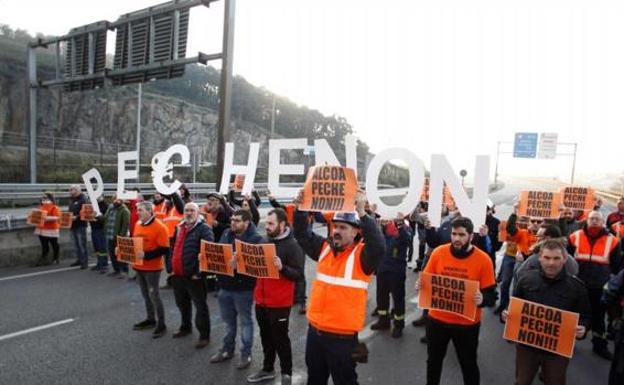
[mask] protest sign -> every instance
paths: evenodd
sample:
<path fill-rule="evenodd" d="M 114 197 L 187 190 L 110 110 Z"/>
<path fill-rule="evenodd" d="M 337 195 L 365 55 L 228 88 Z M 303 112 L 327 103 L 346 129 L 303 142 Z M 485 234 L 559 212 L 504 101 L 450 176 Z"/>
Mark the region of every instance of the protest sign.
<path fill-rule="evenodd" d="M 34 210 L 31 210 L 27 217 L 27 224 L 33 225 L 36 226 L 43 226 L 47 213 L 46 211 L 37 209 L 32 209 Z"/>
<path fill-rule="evenodd" d="M 238 273 L 251 276 L 258 278 L 279 278 L 279 272 L 276 267 L 273 260 L 276 255 L 275 244 L 250 244 L 236 240 L 237 269 Z"/>
<path fill-rule="evenodd" d="M 233 249 L 231 244 L 219 244 L 202 240 L 201 242 L 199 258 L 200 266 L 200 271 L 214 273 L 231 276 L 234 276 L 234 269 L 231 264 L 233 256 Z"/>
<path fill-rule="evenodd" d="M 93 204 L 83 204 L 80 211 L 80 220 L 85 221 L 93 222 L 97 219 L 95 219 L 96 214 L 93 208 Z"/>
<path fill-rule="evenodd" d="M 421 276 L 421 287 L 419 291 L 419 297 L 418 304 L 421 309 L 433 309 L 456 314 L 472 321 L 476 319 L 477 308 L 473 299 L 475 294 L 479 289 L 479 282 L 447 276 L 424 273 Z"/>
<path fill-rule="evenodd" d="M 70 229 L 72 226 L 73 221 L 74 217 L 72 213 L 70 212 L 61 212 L 61 214 L 59 220 L 60 224 L 60 228 L 66 229 Z"/>
<path fill-rule="evenodd" d="M 310 169 L 304 186 L 304 198 L 302 203 L 298 208 L 303 211 L 354 211 L 355 207 L 355 202 L 358 186 L 354 171 L 350 168 L 335 166 L 315 166 Z"/>
<path fill-rule="evenodd" d="M 595 203 L 595 197 L 593 188 L 573 186 L 571 186 L 561 188 L 561 192 L 563 196 L 563 205 L 567 208 L 580 211 L 589 211 L 593 210 Z"/>
<path fill-rule="evenodd" d="M 512 297 L 508 308 L 509 314 L 506 323 L 503 337 L 508 340 L 531 346 L 570 358 L 572 357 L 576 338 L 576 328 L 578 324 L 579 315 L 575 313 Z"/>
<path fill-rule="evenodd" d="M 117 243 L 116 245 L 118 253 L 118 257 L 119 261 L 139 266 L 143 265 L 143 259 L 136 256 L 143 251 L 143 239 L 138 237 L 125 237 L 117 236 Z"/>
<path fill-rule="evenodd" d="M 545 218 L 557 218 L 559 215 L 560 208 L 562 201 L 562 194 L 557 192 L 539 191 L 521 191 L 520 195 L 518 211 L 518 215 L 524 216 Z"/>

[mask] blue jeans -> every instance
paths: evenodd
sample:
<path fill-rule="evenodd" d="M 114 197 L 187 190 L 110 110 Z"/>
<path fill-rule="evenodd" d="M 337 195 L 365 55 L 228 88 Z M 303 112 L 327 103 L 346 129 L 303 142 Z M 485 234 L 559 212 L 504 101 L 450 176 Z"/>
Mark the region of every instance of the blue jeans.
<path fill-rule="evenodd" d="M 503 258 L 501 266 L 500 275 L 501 284 L 500 285 L 500 293 L 501 295 L 499 307 L 506 309 L 509 303 L 510 297 L 510 288 L 512 281 L 514 272 L 514 268 L 516 261 L 515 257 L 506 255 Z"/>
<path fill-rule="evenodd" d="M 91 237 L 94 249 L 97 259 L 97 267 L 101 268 L 103 267 L 107 267 L 108 265 L 107 248 L 105 231 L 101 228 L 92 228 Z"/>
<path fill-rule="evenodd" d="M 242 346 L 241 351 L 241 356 L 250 356 L 253 342 L 253 323 L 252 319 L 253 291 L 233 291 L 221 289 L 218 294 L 218 299 L 222 318 L 226 324 L 226 334 L 223 340 L 223 346 L 222 350 L 233 354 L 235 349 L 235 340 L 237 332 L 237 315 L 240 316 Z"/>
<path fill-rule="evenodd" d="M 71 235 L 74 242 L 75 249 L 77 254 L 77 260 L 83 267 L 87 267 L 88 263 L 87 241 L 86 234 L 86 227 L 77 227 L 71 229 Z"/>

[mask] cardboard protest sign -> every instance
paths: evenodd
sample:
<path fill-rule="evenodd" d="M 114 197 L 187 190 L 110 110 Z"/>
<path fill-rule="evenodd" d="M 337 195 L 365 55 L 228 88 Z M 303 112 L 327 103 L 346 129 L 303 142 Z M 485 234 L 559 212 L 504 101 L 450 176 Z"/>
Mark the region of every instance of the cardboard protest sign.
<path fill-rule="evenodd" d="M 139 266 L 143 265 L 143 259 L 137 257 L 138 253 L 143 251 L 143 239 L 138 237 L 125 237 L 117 236 L 117 242 L 116 244 L 118 253 L 117 256 L 119 261 Z"/>
<path fill-rule="evenodd" d="M 231 276 L 234 276 L 234 268 L 230 265 L 233 257 L 233 248 L 231 244 L 219 244 L 202 240 L 201 242 L 199 258 L 200 266 L 200 271 L 214 273 Z"/>
<path fill-rule="evenodd" d="M 27 217 L 27 224 L 33 225 L 36 226 L 41 226 L 44 224 L 47 213 L 46 211 L 37 209 L 32 209 L 34 210 L 31 210 Z"/>
<path fill-rule="evenodd" d="M 238 273 L 251 276 L 258 278 L 279 278 L 279 272 L 273 261 L 276 254 L 275 244 L 250 244 L 236 240 L 237 269 Z"/>
<path fill-rule="evenodd" d="M 97 220 L 95 218 L 96 214 L 92 204 L 83 204 L 80 211 L 80 220 L 85 221 L 93 222 Z"/>
<path fill-rule="evenodd" d="M 479 289 L 479 282 L 447 276 L 424 273 L 420 276 L 422 285 L 419 292 L 419 297 L 418 304 L 421 309 L 434 309 L 459 315 L 472 321 L 476 320 L 477 307 L 473 300 L 474 295 Z"/>
<path fill-rule="evenodd" d="M 233 190 L 237 192 L 241 192 L 243 190 L 245 179 L 245 175 L 239 174 L 237 176 L 236 174 L 234 181 Z"/>
<path fill-rule="evenodd" d="M 560 207 L 562 202 L 562 194 L 557 192 L 539 191 L 521 191 L 519 203 L 518 214 L 531 217 L 551 218 L 555 218 L 559 216 Z"/>
<path fill-rule="evenodd" d="M 71 228 L 73 221 L 74 217 L 72 213 L 70 212 L 61 212 L 61 214 L 59 220 L 60 224 L 60 228 L 67 229 Z"/>
<path fill-rule="evenodd" d="M 508 309 L 509 313 L 505 328 L 503 337 L 508 340 L 531 346 L 570 358 L 572 357 L 575 343 L 576 328 L 578 324 L 579 315 L 575 313 L 512 297 Z"/>
<path fill-rule="evenodd" d="M 567 208 L 580 211 L 589 211 L 593 210 L 595 203 L 595 197 L 593 188 L 573 186 L 569 186 L 561 189 L 561 193 L 563 194 L 563 205 Z"/>
<path fill-rule="evenodd" d="M 355 207 L 355 201 L 358 188 L 358 184 L 353 170 L 349 168 L 336 166 L 315 166 L 309 170 L 304 187 L 304 199 L 299 209 L 303 211 L 354 211 Z"/>

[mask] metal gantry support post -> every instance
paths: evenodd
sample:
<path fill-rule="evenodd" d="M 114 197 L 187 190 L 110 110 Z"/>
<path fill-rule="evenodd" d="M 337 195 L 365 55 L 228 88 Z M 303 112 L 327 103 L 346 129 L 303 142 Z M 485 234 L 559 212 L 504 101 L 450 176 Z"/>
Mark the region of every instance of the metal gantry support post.
<path fill-rule="evenodd" d="M 229 140 L 229 131 L 231 108 L 232 70 L 234 34 L 235 24 L 235 0 L 225 0 L 224 9 L 224 20 L 223 37 L 222 60 L 221 76 L 219 92 L 220 103 L 217 130 L 217 142 L 216 177 L 218 187 L 220 185 L 224 164 L 224 153 L 226 140 Z"/>
<path fill-rule="evenodd" d="M 142 95 L 142 83 L 138 83 L 138 89 L 137 112 L 137 118 L 136 139 L 136 143 L 137 159 L 136 163 L 137 175 L 137 183 L 140 183 L 140 158 L 141 150 L 140 152 L 141 146 L 141 117 Z"/>
<path fill-rule="evenodd" d="M 37 182 L 37 159 L 36 155 L 37 141 L 37 96 L 38 92 L 37 75 L 37 68 L 36 49 L 29 45 L 28 50 L 28 67 L 29 81 L 28 85 L 29 91 L 29 152 L 29 167 L 30 183 L 33 184 Z"/>

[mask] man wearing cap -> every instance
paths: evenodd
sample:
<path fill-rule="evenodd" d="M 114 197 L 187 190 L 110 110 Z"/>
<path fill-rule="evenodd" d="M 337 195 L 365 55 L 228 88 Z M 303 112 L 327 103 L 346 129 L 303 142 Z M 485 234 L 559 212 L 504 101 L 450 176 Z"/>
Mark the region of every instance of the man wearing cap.
<path fill-rule="evenodd" d="M 365 212 L 366 196 L 359 191 L 356 201 L 356 212 L 339 212 L 335 214 L 332 221 L 334 226 L 331 238 L 326 239 L 314 233 L 308 225 L 307 213 L 296 210 L 294 222 L 295 237 L 306 254 L 317 262 L 317 278 L 313 281 L 307 313 L 309 324 L 305 357 L 308 370 L 308 385 L 326 385 L 330 374 L 334 384 L 346 385 L 357 384 L 356 362 L 353 356 L 358 356 L 365 360 L 366 350 L 358 341 L 357 334 L 364 326 L 368 285 L 381 257 L 385 252 L 384 238 L 375 220 Z M 295 203 L 299 204 L 303 199 L 301 191 Z"/>

